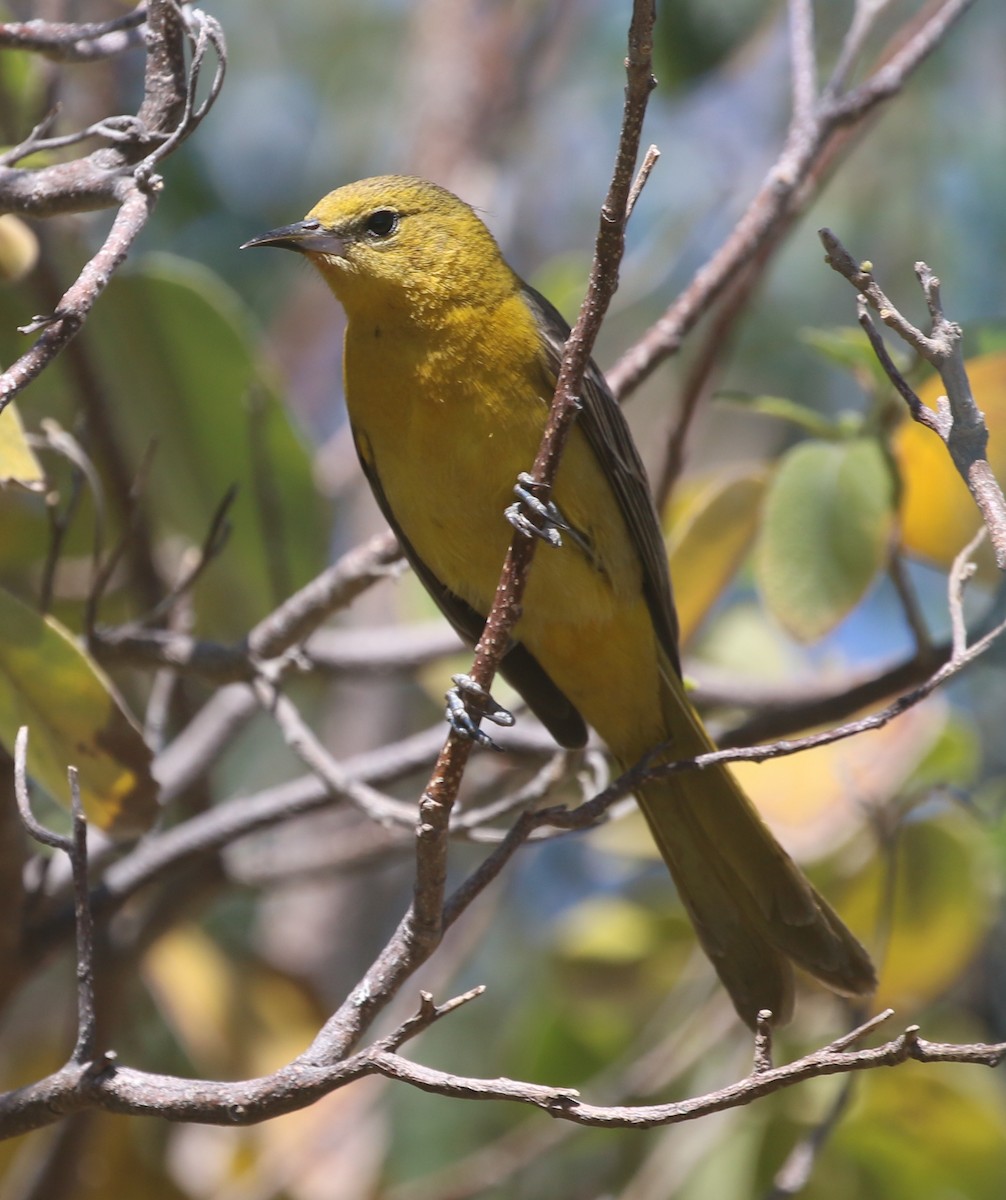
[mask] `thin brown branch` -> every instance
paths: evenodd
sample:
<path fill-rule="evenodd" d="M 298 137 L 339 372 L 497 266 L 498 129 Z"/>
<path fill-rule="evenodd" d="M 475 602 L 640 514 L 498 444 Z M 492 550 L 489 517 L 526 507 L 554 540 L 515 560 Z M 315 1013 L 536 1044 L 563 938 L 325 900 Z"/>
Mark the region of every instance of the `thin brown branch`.
<path fill-rule="evenodd" d="M 752 1074 L 758 1075 L 772 1069 L 773 1063 L 773 1013 L 767 1009 L 758 1011 L 755 1032 Z"/>
<path fill-rule="evenodd" d="M 71 801 L 72 827 L 70 837 L 55 833 L 40 823 L 33 814 L 27 774 L 28 727 L 22 725 L 15 738 L 15 793 L 21 821 L 31 838 L 38 843 L 65 853 L 71 865 L 74 897 L 74 926 L 76 933 L 77 991 L 77 1036 L 71 1062 L 90 1070 L 95 1052 L 96 1024 L 94 981 L 94 928 L 89 883 L 87 836 L 87 826 L 82 807 L 78 775 L 75 767 L 69 767 L 68 774 Z"/>
<path fill-rule="evenodd" d="M 748 1104 L 754 1100 L 811 1079 L 899 1065 L 910 1060 L 923 1063 L 954 1062 L 996 1066 L 1006 1057 L 1006 1043 L 954 1045 L 930 1042 L 919 1037 L 918 1027 L 910 1026 L 903 1034 L 877 1047 L 845 1052 L 826 1047 L 788 1064 L 755 1072 L 734 1084 L 700 1097 L 661 1105 L 601 1106 L 584 1103 L 573 1090 L 551 1088 L 505 1079 L 488 1080 L 465 1078 L 421 1067 L 397 1055 L 379 1054 L 372 1060 L 377 1071 L 428 1092 L 472 1100 L 509 1100 L 542 1108 L 552 1116 L 591 1127 L 644 1129 L 679 1123 Z"/>
<path fill-rule="evenodd" d="M 660 157 L 660 151 L 656 145 L 651 144 L 648 148 L 634 179 L 626 203 L 626 221 L 630 218 L 643 189 L 648 181 L 653 169 Z"/>
<path fill-rule="evenodd" d="M 422 1066 L 387 1048 L 452 1011 L 478 993 L 478 989 L 440 1007 L 425 997 L 418 1015 L 408 1020 L 395 1034 L 342 1061 L 324 1067 L 298 1060 L 269 1076 L 237 1082 L 220 1082 L 151 1074 L 119 1066 L 109 1059 L 97 1075 L 72 1064 L 39 1082 L 0 1096 L 0 1136 L 13 1136 L 48 1124 L 70 1113 L 92 1107 L 114 1112 L 156 1116 L 165 1120 L 238 1126 L 253 1124 L 304 1107 L 332 1091 L 370 1074 L 380 1074 L 430 1093 L 466 1100 L 501 1100 L 536 1106 L 554 1117 L 590 1127 L 643 1129 L 675 1124 L 742 1106 L 767 1095 L 815 1078 L 896 1066 L 908 1061 L 996 1066 L 1006 1057 L 1006 1043 L 947 1044 L 922 1040 L 916 1025 L 880 1046 L 854 1051 L 825 1047 L 786 1065 L 759 1070 L 733 1084 L 701 1096 L 667 1104 L 598 1106 L 584 1102 L 575 1089 L 512 1080 L 464 1077 Z"/>
<path fill-rule="evenodd" d="M 76 280 L 64 294 L 55 313 L 50 318 L 36 318 L 26 332 L 42 327 L 42 332 L 33 346 L 0 375 L 0 411 L 49 364 L 76 334 L 114 272 L 123 262 L 150 215 L 160 186 L 160 180 L 151 179 L 147 186 L 128 185 L 123 191 L 120 207 L 103 245 L 85 266 Z"/>
<path fill-rule="evenodd" d="M 90 902 L 87 837 L 87 824 L 83 812 L 77 768 L 72 766 L 67 769 L 71 798 L 72 830 L 70 842 L 70 853 L 74 887 L 77 975 L 77 1011 L 78 1029 L 76 1043 L 71 1057 L 74 1062 L 84 1065 L 92 1064 L 96 1050 L 96 1033 L 97 1027 L 95 1003 L 94 960 L 94 925 Z"/>
<path fill-rule="evenodd" d="M 813 5 L 812 0 L 788 0 L 788 11 L 792 89 L 792 110 L 794 123 L 802 126 L 812 120 L 818 89 Z"/>
<path fill-rule="evenodd" d="M 401 570 L 402 556 L 396 539 L 388 530 L 355 547 L 276 608 L 250 631 L 242 642 L 232 645 L 201 640 L 179 632 L 146 629 L 136 623 L 110 628 L 97 628 L 92 632 L 90 642 L 94 653 L 106 663 L 126 663 L 136 666 L 169 667 L 219 682 L 252 681 L 263 663 L 277 659 L 311 635 L 324 620 L 345 607 L 370 586 Z"/>

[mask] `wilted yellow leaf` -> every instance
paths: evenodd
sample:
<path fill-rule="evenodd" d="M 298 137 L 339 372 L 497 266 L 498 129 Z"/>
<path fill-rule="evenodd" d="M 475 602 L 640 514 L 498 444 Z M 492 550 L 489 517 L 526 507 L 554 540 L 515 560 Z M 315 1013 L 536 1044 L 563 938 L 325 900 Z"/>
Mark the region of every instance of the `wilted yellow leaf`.
<path fill-rule="evenodd" d="M 144 957 L 142 966 L 144 979 L 164 1017 L 186 1052 L 204 1069 L 208 1066 L 219 1072 L 232 1065 L 235 1051 L 234 1003 L 237 994 L 234 965 L 224 956 L 214 941 L 193 924 L 186 924 L 170 931 L 156 941 Z"/>
<path fill-rule="evenodd" d="M 674 509 L 668 543 L 669 556 L 681 644 L 687 642 L 729 583 L 752 543 L 758 527 L 761 500 L 766 486 L 766 472 L 754 471 L 746 474 L 718 475 L 687 493 L 684 503 Z"/>
<path fill-rule="evenodd" d="M 205 1070 L 236 1072 L 247 1075 L 265 1075 L 298 1055 L 312 1039 L 322 1015 L 303 986 L 294 980 L 255 961 L 235 963 L 195 924 L 184 925 L 159 938 L 142 961 L 144 976 L 165 1017 L 189 1055 Z"/>
<path fill-rule="evenodd" d="M 40 615 L 7 592 L 0 589 L 0 740 L 11 751 L 18 730 L 23 724 L 29 727 L 28 773 L 59 802 L 68 804 L 67 766 L 78 767 L 83 806 L 89 820 L 114 836 L 136 836 L 148 828 L 157 815 L 156 785 L 150 773 L 151 753 L 108 677 L 65 628 L 53 618 Z"/>

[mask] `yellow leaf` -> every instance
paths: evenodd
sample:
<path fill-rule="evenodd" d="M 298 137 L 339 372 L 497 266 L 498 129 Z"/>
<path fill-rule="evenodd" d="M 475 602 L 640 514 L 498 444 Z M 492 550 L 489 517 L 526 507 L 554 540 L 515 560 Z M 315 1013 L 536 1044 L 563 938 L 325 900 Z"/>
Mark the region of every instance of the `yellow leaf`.
<path fill-rule="evenodd" d="M 236 1048 L 234 1003 L 237 992 L 234 968 L 215 943 L 193 923 L 172 930 L 157 940 L 143 958 L 143 976 L 164 1017 L 188 1055 L 204 1069 L 207 1065 L 219 1071 L 230 1066 Z"/>
<path fill-rule="evenodd" d="M 864 804 L 879 804 L 895 795 L 944 730 L 947 710 L 938 699 L 910 709 L 881 729 L 788 756 L 772 759 L 760 764 L 739 762 L 733 767 L 740 783 L 788 849 L 804 862 L 825 856 L 865 822 Z"/>
<path fill-rule="evenodd" d="M 683 504 L 674 510 L 668 545 L 671 572 L 682 645 L 688 641 L 731 580 L 757 532 L 761 500 L 766 486 L 766 473 L 757 471 L 741 475 L 733 474 L 716 476 L 688 494 Z"/>
<path fill-rule="evenodd" d="M 7 213 L 0 216 L 0 282 L 16 283 L 29 273 L 36 263 L 38 256 L 38 242 L 34 231 L 15 215 Z"/>
<path fill-rule="evenodd" d="M 935 699 L 906 712 L 880 730 L 758 764 L 739 762 L 731 766 L 742 786 L 784 845 L 800 862 L 812 862 L 827 857 L 864 827 L 863 802 L 878 804 L 896 794 L 942 733 L 946 719 L 945 707 Z M 658 853 L 641 817 L 633 814 L 629 819 L 601 826 L 594 836 L 611 853 L 657 858 Z"/>
<path fill-rule="evenodd" d="M 656 950 L 659 942 L 659 932 L 652 911 L 615 894 L 585 899 L 572 907 L 556 923 L 555 940 L 558 951 L 565 959 L 620 965 L 633 963 L 644 959 Z"/>
<path fill-rule="evenodd" d="M 212 939 L 193 922 L 174 929 L 156 941 L 143 959 L 144 979 L 182 1046 L 202 1071 L 265 1075 L 295 1057 L 312 1038 L 322 1015 L 299 982 L 254 961 L 233 962 Z"/>
<path fill-rule="evenodd" d="M 947 568 L 977 530 L 982 520 L 974 501 L 939 435 L 911 419 L 902 422 L 895 434 L 892 445 L 902 484 L 900 515 L 902 541 L 909 553 Z M 978 356 L 965 363 L 975 399 L 985 416 L 990 436 L 988 450 L 990 466 L 1000 483 L 1006 482 L 1006 352 Z M 945 392 L 938 375 L 918 392 L 926 406 L 935 409 L 937 399 Z"/>
<path fill-rule="evenodd" d="M 0 486 L 14 483 L 33 491 L 43 491 L 45 487 L 44 472 L 34 453 L 28 444 L 16 405 L 12 401 L 0 415 Z"/>
<path fill-rule="evenodd" d="M 67 767 L 74 764 L 79 770 L 82 801 L 88 819 L 115 837 L 136 836 L 148 828 L 157 815 L 156 785 L 150 773 L 151 753 L 108 677 L 61 624 L 32 610 L 6 591 L 0 590 L 0 740 L 11 751 L 19 726 L 29 727 L 28 772 L 54 799 L 68 805 Z"/>

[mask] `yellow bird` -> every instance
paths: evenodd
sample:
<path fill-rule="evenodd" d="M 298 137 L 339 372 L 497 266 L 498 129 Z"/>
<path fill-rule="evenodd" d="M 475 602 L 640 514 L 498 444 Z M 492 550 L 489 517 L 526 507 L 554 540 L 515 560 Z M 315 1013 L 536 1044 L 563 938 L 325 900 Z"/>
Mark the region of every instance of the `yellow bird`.
<path fill-rule="evenodd" d="M 252 239 L 246 246 L 272 245 L 301 252 L 315 265 L 347 314 L 344 359 L 346 403 L 359 458 L 380 507 L 400 539 L 410 562 L 451 623 L 468 641 L 478 640 L 513 530 L 505 516 L 517 480 L 534 459 L 545 423 L 568 327 L 554 308 L 509 268 L 489 231 L 469 206 L 444 189 L 419 179 L 390 175 L 354 183 L 326 195 L 303 220 Z M 682 689 L 677 650 L 676 622 L 662 536 L 641 462 L 622 413 L 593 363 L 582 388 L 582 408 L 563 455 L 548 506 L 539 504 L 558 545 L 540 547 L 531 567 L 521 618 L 500 669 L 562 746 L 582 745 L 592 725 L 624 770 L 666 742 L 668 758 L 688 758 L 714 748 Z M 862 995 L 875 989 L 875 974 L 868 955 L 773 837 L 727 768 L 682 772 L 641 786 L 637 798 L 707 954 L 747 1024 L 766 1008 L 781 1022 L 792 1013 L 795 964 L 842 995 Z"/>

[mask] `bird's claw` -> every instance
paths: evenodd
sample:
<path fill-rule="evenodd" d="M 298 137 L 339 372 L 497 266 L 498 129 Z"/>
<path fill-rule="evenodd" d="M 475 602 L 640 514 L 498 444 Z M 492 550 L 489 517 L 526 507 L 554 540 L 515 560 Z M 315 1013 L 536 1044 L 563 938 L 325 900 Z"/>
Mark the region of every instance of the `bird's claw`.
<path fill-rule="evenodd" d="M 446 706 L 446 719 L 454 732 L 473 741 L 482 747 L 501 750 L 500 746 L 479 727 L 479 721 L 485 719 L 499 726 L 508 727 L 515 724 L 514 715 L 494 701 L 490 693 L 467 674 L 456 674 L 451 676 L 454 686 L 445 693 Z"/>
<path fill-rule="evenodd" d="M 508 522 L 516 529 L 527 537 L 537 537 L 547 542 L 556 549 L 562 546 L 561 531 L 570 531 L 571 528 L 554 502 L 542 498 L 549 488 L 538 482 L 529 473 L 521 472 L 513 489 L 518 501 L 505 509 L 504 514 Z"/>

